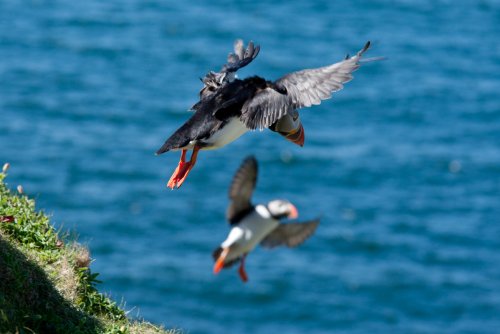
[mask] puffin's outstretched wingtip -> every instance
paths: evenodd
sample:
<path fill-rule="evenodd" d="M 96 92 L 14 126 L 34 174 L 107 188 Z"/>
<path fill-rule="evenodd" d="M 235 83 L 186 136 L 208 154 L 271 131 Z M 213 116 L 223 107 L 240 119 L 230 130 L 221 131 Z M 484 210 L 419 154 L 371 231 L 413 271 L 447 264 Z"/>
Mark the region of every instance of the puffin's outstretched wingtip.
<path fill-rule="evenodd" d="M 380 57 L 375 57 L 360 59 L 358 61 L 359 64 L 378 61 L 387 60 L 388 58 L 384 56 L 378 56 Z M 370 48 L 371 44 L 371 42 L 369 41 L 367 41 L 363 49 L 359 52 L 358 52 L 357 56 L 360 57 L 364 52 Z"/>
<path fill-rule="evenodd" d="M 370 48 L 371 44 L 371 42 L 369 41 L 367 41 L 363 48 L 358 52 L 358 56 L 360 56 Z"/>

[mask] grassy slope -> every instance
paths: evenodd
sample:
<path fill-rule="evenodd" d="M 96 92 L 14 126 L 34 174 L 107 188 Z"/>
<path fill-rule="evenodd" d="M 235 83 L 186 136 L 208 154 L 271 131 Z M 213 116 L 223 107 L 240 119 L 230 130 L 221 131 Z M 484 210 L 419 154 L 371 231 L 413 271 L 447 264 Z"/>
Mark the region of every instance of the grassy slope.
<path fill-rule="evenodd" d="M 42 212 L 35 212 L 35 202 L 22 194 L 11 192 L 4 184 L 6 168 L 0 174 L 0 333 L 104 333 L 109 334 L 142 333 L 176 333 L 178 330 L 164 330 L 146 322 L 132 321 L 127 318 L 124 311 L 111 300 L 96 290 L 97 275 L 89 269 L 90 259 L 88 250 L 77 243 L 67 243 L 63 236 L 50 225 L 49 218 Z"/>

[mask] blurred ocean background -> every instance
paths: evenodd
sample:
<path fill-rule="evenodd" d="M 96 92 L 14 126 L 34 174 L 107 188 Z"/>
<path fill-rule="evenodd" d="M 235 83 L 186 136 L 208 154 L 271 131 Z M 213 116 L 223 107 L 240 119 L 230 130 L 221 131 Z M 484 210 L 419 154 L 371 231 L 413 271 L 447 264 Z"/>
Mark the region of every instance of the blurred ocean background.
<path fill-rule="evenodd" d="M 125 300 L 131 316 L 194 333 L 500 333 L 500 2 L 493 0 L 463 1 L 424 0 L 328 1 L 212 1 L 190 2 L 149 0 L 97 1 L 29 1 L 1 0 L 0 5 L 0 163 L 11 162 L 7 183 L 13 188 L 22 183 L 26 193 L 37 198 L 37 206 L 52 215 L 56 227 L 76 231 L 91 250 L 94 270 L 104 282 L 99 288 L 118 302 Z M 197 100 L 201 77 L 209 70 L 219 70 L 237 37 L 261 44 L 261 54 L 239 76 L 260 75 L 273 80 L 290 71 L 330 64 L 358 51 L 368 39 L 373 43 L 366 56 L 387 56 L 389 60 L 363 65 L 350 83 L 330 100 L 301 112 L 307 140 L 303 149 L 268 131 L 250 133 L 220 150 L 200 152 L 198 163 L 180 190 L 172 191 L 164 187 L 180 159 L 178 151 L 155 157 L 154 153 L 168 136 L 191 115 L 186 110 Z M 260 171 L 255 201 L 286 198 L 298 207 L 301 219 L 323 217 L 318 232 L 299 249 L 256 250 L 247 260 L 248 284 L 241 283 L 234 268 L 213 276 L 211 252 L 225 237 L 228 229 L 225 219 L 228 184 L 243 158 L 251 153 L 259 159 Z"/>

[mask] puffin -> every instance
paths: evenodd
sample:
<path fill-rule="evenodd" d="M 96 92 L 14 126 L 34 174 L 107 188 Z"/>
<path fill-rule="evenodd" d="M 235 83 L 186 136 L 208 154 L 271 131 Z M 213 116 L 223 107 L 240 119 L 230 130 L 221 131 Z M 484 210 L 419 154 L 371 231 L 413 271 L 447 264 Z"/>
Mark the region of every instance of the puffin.
<path fill-rule="evenodd" d="M 219 72 L 210 71 L 202 80 L 203 86 L 199 93 L 199 101 L 190 108 L 194 112 L 190 118 L 168 138 L 157 151 L 156 156 L 169 151 L 181 151 L 181 159 L 166 186 L 172 189 L 180 187 L 195 164 L 199 150 L 207 150 L 220 148 L 232 142 L 248 131 L 268 129 L 279 134 L 291 142 L 300 146 L 304 145 L 305 136 L 298 109 L 320 104 L 322 100 L 330 98 L 332 93 L 342 89 L 344 84 L 353 78 L 352 73 L 361 66 L 360 59 L 370 46 L 369 40 L 352 58 L 348 54 L 342 61 L 326 66 L 289 73 L 274 81 L 270 81 L 258 76 L 253 76 L 240 80 L 236 76 L 237 70 L 251 63 L 259 53 L 261 47 L 250 41 L 245 48 L 242 40 L 237 40 L 234 45 L 234 53 L 229 54 L 226 63 Z M 186 161 L 187 150 L 193 150 L 190 160 Z"/>
<path fill-rule="evenodd" d="M 228 268 L 240 262 L 238 273 L 243 282 L 248 282 L 248 276 L 244 268 L 246 256 L 259 244 L 265 248 L 273 248 L 279 246 L 296 247 L 313 234 L 319 224 L 319 219 L 303 222 L 294 222 L 282 223 L 283 218 L 295 219 L 299 216 L 296 207 L 287 200 L 276 199 L 264 204 L 252 205 L 251 199 L 257 180 L 257 162 L 254 156 L 249 156 L 243 162 L 235 174 L 229 189 L 229 195 L 230 203 L 227 209 L 226 217 L 230 225 L 230 231 L 226 239 L 214 250 L 212 255 L 215 262 L 213 270 L 214 274 L 218 274 L 223 268 Z"/>

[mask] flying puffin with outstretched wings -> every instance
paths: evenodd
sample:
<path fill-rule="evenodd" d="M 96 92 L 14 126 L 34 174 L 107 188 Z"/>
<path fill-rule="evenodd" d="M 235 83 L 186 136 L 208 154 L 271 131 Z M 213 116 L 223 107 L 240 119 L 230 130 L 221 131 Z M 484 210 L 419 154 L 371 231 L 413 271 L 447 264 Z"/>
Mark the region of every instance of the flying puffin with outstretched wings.
<path fill-rule="evenodd" d="M 199 100 L 192 108 L 194 114 L 177 130 L 170 136 L 156 153 L 158 155 L 168 151 L 181 150 L 181 160 L 166 186 L 172 189 L 179 188 L 196 162 L 198 151 L 219 148 L 232 142 L 248 131 L 267 128 L 278 133 L 294 143 L 303 146 L 304 142 L 304 130 L 299 117 L 298 109 L 320 104 L 322 100 L 330 98 L 333 92 L 343 89 L 343 84 L 353 79 L 352 72 L 359 68 L 362 55 L 370 47 L 370 41 L 352 57 L 347 56 L 342 61 L 323 67 L 292 72 L 275 81 L 269 81 L 258 76 L 254 76 L 243 79 L 236 78 L 236 71 L 253 61 L 261 49 L 250 41 L 245 49 L 242 39 L 234 43 L 234 53 L 229 53 L 227 62 L 219 72 L 209 72 L 202 80 L 204 85 L 199 94 Z M 193 150 L 190 161 L 186 161 L 187 150 Z"/>
<path fill-rule="evenodd" d="M 294 219 L 298 217 L 298 211 L 289 201 L 280 199 L 273 200 L 266 204 L 252 205 L 251 200 L 252 194 L 256 186 L 258 169 L 256 159 L 251 156 L 245 159 L 235 174 L 229 190 L 230 203 L 227 210 L 226 217 L 231 227 L 230 231 L 226 239 L 213 252 L 215 274 L 219 273 L 223 268 L 228 268 L 235 264 L 240 263 L 238 272 L 243 282 L 249 280 L 244 267 L 246 256 L 258 245 L 267 248 L 273 248 L 279 246 L 295 247 L 299 245 L 312 235 L 319 224 L 319 219 L 299 223 L 299 222 L 282 223 L 281 220 L 285 218 Z"/>

